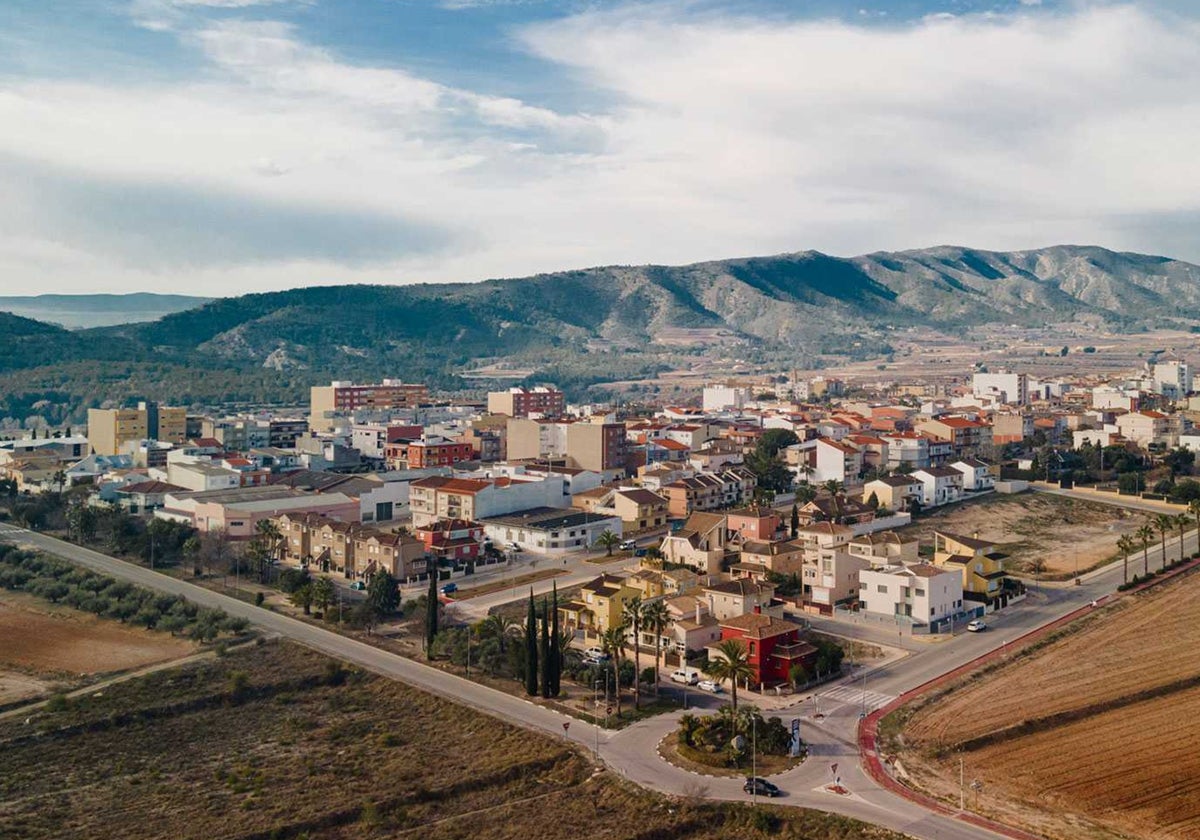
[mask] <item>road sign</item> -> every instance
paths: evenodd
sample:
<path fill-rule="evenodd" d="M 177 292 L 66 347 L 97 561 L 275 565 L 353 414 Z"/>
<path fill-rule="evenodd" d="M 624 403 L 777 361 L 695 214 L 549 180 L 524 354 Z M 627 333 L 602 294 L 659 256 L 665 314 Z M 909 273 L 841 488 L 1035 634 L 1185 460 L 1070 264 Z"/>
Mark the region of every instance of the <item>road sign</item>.
<path fill-rule="evenodd" d="M 562 726 L 564 730 L 564 734 L 567 734 L 569 729 L 570 723 L 571 722 L 563 722 Z"/>

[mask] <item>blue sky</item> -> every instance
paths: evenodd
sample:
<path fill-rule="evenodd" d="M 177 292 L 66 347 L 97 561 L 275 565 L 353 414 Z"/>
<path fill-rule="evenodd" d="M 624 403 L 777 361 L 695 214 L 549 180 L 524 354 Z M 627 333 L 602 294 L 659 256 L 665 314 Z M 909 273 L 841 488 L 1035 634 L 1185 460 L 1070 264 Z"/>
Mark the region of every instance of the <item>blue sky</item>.
<path fill-rule="evenodd" d="M 4 293 L 150 291 L 220 294 L 343 282 L 465 281 L 609 263 L 681 262 L 811 249 L 844 255 L 951 243 L 1008 250 L 1074 241 L 1199 260 L 1200 166 L 1193 139 L 1200 134 L 1200 3 L 1068 0 L 744 0 L 734 3 L 489 0 L 7 0 L 0 5 L 0 202 L 0 274 Z"/>

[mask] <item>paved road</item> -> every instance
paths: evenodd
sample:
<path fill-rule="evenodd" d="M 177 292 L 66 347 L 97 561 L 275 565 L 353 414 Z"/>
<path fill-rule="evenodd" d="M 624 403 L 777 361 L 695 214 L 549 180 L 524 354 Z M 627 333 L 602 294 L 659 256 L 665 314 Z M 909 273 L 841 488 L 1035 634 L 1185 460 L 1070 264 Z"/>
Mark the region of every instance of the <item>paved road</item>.
<path fill-rule="evenodd" d="M 775 779 L 787 794 L 781 803 L 838 813 L 930 840 L 994 840 L 997 834 L 929 811 L 878 787 L 861 769 L 855 738 L 863 690 L 871 692 L 867 699 L 898 695 L 1111 591 L 1120 578 L 1120 563 L 1087 575 L 1082 586 L 1044 589 L 1016 608 L 989 621 L 993 629 L 915 651 L 904 659 L 858 674 L 854 681 L 823 689 L 821 702 L 802 695 L 788 708 L 773 712 L 787 720 L 799 716 L 804 740 L 811 745 L 811 758 L 801 766 Z M 662 792 L 745 801 L 739 779 L 700 777 L 666 763 L 657 754 L 656 745 L 674 729 L 681 712 L 653 718 L 614 733 L 293 618 L 259 608 L 219 593 L 43 535 L 0 524 L 1 537 L 157 591 L 183 595 L 199 604 L 245 617 L 267 632 L 285 637 L 327 654 L 514 723 L 570 740 L 590 750 L 599 749 L 600 757 L 610 768 L 645 786 Z M 834 780 L 834 763 L 842 785 L 852 792 L 848 797 L 826 792 L 823 787 Z M 696 700 L 714 706 L 717 698 L 698 696 Z M 823 718 L 814 717 L 818 701 Z"/>

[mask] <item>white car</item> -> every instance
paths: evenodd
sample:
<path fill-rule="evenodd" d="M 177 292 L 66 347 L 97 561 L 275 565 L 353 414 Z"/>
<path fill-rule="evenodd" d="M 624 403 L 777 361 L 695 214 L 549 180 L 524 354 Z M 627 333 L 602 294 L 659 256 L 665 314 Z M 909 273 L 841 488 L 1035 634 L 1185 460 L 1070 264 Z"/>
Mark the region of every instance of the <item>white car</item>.
<path fill-rule="evenodd" d="M 690 669 L 681 669 L 673 672 L 670 676 L 671 681 L 693 686 L 698 684 L 700 680 L 698 672 Z"/>
<path fill-rule="evenodd" d="M 637 549 L 637 544 L 635 540 L 624 540 L 620 545 L 620 550 L 627 551 L 631 551 Z"/>
<path fill-rule="evenodd" d="M 609 658 L 608 654 L 600 647 L 589 647 L 584 652 L 584 657 L 588 659 L 593 659 L 597 661 L 603 661 Z"/>
<path fill-rule="evenodd" d="M 698 689 L 711 692 L 712 693 L 721 693 L 722 689 L 719 683 L 712 680 L 701 680 L 697 685 Z"/>
<path fill-rule="evenodd" d="M 970 632 L 981 632 L 987 630 L 987 624 L 982 620 L 977 619 L 970 621 L 967 625 L 967 630 Z"/>

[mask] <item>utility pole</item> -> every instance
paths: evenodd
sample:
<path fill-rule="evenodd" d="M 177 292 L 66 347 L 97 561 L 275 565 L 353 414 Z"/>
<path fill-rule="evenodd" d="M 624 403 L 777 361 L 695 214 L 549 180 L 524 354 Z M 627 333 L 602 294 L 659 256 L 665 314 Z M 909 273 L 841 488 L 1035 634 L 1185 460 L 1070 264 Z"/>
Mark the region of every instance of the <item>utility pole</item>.
<path fill-rule="evenodd" d="M 960 811 L 965 810 L 965 786 L 964 761 L 962 757 L 960 757 Z"/>
<path fill-rule="evenodd" d="M 752 719 L 752 775 L 756 780 L 751 784 L 752 794 L 752 806 L 756 805 L 757 793 L 756 749 L 756 715 Z"/>

